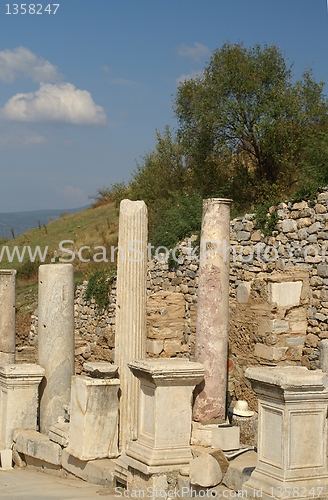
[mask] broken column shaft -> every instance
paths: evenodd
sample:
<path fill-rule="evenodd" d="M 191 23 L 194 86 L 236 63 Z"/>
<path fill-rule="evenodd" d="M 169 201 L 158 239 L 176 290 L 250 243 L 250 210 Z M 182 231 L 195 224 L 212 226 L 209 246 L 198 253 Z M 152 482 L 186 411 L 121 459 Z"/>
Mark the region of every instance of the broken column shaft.
<path fill-rule="evenodd" d="M 40 432 L 47 434 L 50 427 L 56 423 L 59 416 L 64 416 L 64 406 L 70 404 L 71 378 L 74 373 L 74 289 L 73 268 L 72 264 L 48 264 L 39 266 L 39 300 L 38 311 L 39 315 L 38 326 L 38 353 L 39 365 L 45 369 L 45 376 L 40 385 Z"/>
<path fill-rule="evenodd" d="M 148 221 L 146 204 L 142 201 L 123 200 L 120 205 L 118 253 L 117 276 L 117 294 L 115 352 L 115 361 L 119 368 L 120 387 L 121 391 L 120 406 L 120 448 L 123 453 L 128 442 L 137 438 L 139 398 L 139 381 L 129 370 L 127 363 L 132 360 L 140 359 L 146 357 L 146 288 L 147 266 L 147 238 L 148 232 L 147 227 Z"/>
<path fill-rule="evenodd" d="M 8 364 L 13 364 L 15 361 L 15 280 L 16 270 L 0 270 L 0 366 Z"/>
<path fill-rule="evenodd" d="M 205 371 L 204 381 L 196 387 L 193 416 L 194 420 L 205 423 L 215 420 L 225 420 L 226 414 L 227 366 L 228 344 L 229 290 L 229 264 L 230 206 L 231 200 L 223 199 L 205 199 L 203 203 L 203 213 L 201 234 L 199 278 L 196 330 L 195 360 L 203 364 Z"/>

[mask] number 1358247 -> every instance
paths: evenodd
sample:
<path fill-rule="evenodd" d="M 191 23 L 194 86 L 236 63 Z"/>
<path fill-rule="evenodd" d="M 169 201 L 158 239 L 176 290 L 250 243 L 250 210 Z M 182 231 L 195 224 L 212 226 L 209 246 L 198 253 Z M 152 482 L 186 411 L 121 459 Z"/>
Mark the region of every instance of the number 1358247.
<path fill-rule="evenodd" d="M 60 4 L 44 4 L 36 3 L 38 4 L 28 3 L 30 4 L 24 3 L 19 4 L 17 3 L 6 3 L 6 9 L 5 13 L 8 15 L 32 15 L 37 14 L 35 15 L 46 14 L 51 14 L 55 15 L 60 7 Z"/>

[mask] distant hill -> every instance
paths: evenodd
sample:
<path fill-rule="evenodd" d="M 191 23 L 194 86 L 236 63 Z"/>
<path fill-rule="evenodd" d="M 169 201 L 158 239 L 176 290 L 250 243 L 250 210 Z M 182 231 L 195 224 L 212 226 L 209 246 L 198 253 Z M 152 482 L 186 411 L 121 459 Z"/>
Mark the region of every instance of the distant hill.
<path fill-rule="evenodd" d="M 14 232 L 15 237 L 20 235 L 31 229 L 36 228 L 40 225 L 42 226 L 46 225 L 51 221 L 57 220 L 64 214 L 73 214 L 85 210 L 88 206 L 72 209 L 61 209 L 55 210 L 49 209 L 33 211 L 0 213 L 0 238 L 6 237 L 12 240 L 13 236 L 12 231 Z"/>

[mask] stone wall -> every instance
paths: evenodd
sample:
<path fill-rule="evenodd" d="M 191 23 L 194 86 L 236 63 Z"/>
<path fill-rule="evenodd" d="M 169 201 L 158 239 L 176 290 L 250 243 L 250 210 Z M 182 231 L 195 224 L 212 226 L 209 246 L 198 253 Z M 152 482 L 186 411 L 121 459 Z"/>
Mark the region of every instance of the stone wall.
<path fill-rule="evenodd" d="M 271 234 L 264 236 L 251 214 L 231 221 L 231 233 L 230 314 L 230 363 L 229 392 L 234 397 L 248 399 L 254 408 L 255 402 L 249 385 L 243 376 L 246 367 L 253 364 L 270 365 L 304 365 L 311 369 L 319 368 L 319 356 L 320 340 L 326 338 L 328 334 L 327 322 L 328 314 L 328 268 L 326 256 L 328 243 L 328 189 L 323 189 L 318 195 L 316 200 L 311 202 L 283 203 L 269 210 L 268 218 L 275 216 L 276 224 Z"/>
<path fill-rule="evenodd" d="M 231 221 L 230 248 L 230 321 L 229 344 L 229 391 L 232 398 L 248 399 L 251 406 L 255 406 L 256 400 L 243 374 L 247 366 L 257 364 L 268 365 L 301 364 L 313 369 L 318 367 L 320 339 L 328 338 L 328 264 L 325 255 L 328 251 L 328 188 L 322 190 L 314 202 L 283 203 L 269 210 L 271 216 L 275 212 L 277 222 L 273 232 L 265 237 L 252 214 Z M 147 288 L 147 357 L 185 357 L 194 360 L 194 353 L 198 276 L 198 262 L 191 245 L 184 242 L 177 253 L 179 257 L 175 268 L 170 269 L 166 262 L 149 262 Z M 110 295 L 110 305 L 108 313 L 100 315 L 94 302 L 87 303 L 84 298 L 85 283 L 76 289 L 75 312 L 76 370 L 80 374 L 84 360 L 114 360 L 114 351 L 116 286 L 114 282 Z M 218 251 L 227 251 L 222 244 Z"/>
<path fill-rule="evenodd" d="M 195 258 L 190 262 L 187 258 L 187 246 L 182 246 L 178 269 L 170 270 L 166 262 L 149 262 L 148 267 L 147 294 L 147 357 L 187 357 L 193 359 L 194 355 L 197 292 L 197 275 L 198 265 Z M 116 286 L 115 280 L 110 291 L 110 304 L 108 312 L 101 313 L 93 300 L 89 302 L 85 300 L 84 295 L 87 281 L 77 287 L 75 297 L 75 324 L 76 368 L 77 373 L 81 372 L 83 364 L 86 360 L 90 361 L 103 360 L 114 361 Z M 31 328 L 34 332 L 29 336 L 35 338 L 36 327 L 34 323 Z"/>

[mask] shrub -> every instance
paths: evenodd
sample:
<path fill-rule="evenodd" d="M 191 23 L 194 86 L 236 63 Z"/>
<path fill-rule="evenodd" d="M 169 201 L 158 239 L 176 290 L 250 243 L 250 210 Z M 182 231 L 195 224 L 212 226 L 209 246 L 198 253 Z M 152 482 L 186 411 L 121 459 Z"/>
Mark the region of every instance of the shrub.
<path fill-rule="evenodd" d="M 116 271 L 106 269 L 97 271 L 90 276 L 87 287 L 85 293 L 85 299 L 89 301 L 92 299 L 94 299 L 99 309 L 99 312 L 108 309 L 109 303 L 109 293 L 113 282 L 116 276 Z"/>
<path fill-rule="evenodd" d="M 187 195 L 179 193 L 174 193 L 171 200 L 168 200 L 157 207 L 156 213 L 154 217 L 156 221 L 156 225 L 151 228 L 150 235 L 150 240 L 155 247 L 164 246 L 170 249 L 186 238 L 194 234 L 199 234 L 201 228 L 202 208 L 202 200 L 201 196 L 197 194 L 191 195 Z"/>

